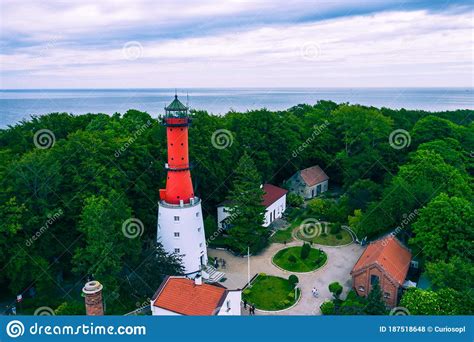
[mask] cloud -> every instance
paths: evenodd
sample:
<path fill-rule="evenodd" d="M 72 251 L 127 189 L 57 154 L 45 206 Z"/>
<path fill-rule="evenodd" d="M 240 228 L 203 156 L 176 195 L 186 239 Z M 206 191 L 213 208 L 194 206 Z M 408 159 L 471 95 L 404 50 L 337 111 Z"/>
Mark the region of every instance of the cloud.
<path fill-rule="evenodd" d="M 293 3 L 287 10 L 287 17 L 299 19 L 266 23 L 270 11 L 278 18 L 281 11 L 268 1 L 200 2 L 198 6 L 192 3 L 176 6 L 176 2 L 165 1 L 153 6 L 147 1 L 139 1 L 133 6 L 125 6 L 119 1 L 105 1 L 97 5 L 93 2 L 83 1 L 81 5 L 63 7 L 58 21 L 51 18 L 58 9 L 51 4 L 22 8 L 3 25 L 28 43 L 14 44 L 6 54 L 1 55 L 3 88 L 43 87 L 181 87 L 300 86 L 309 87 L 348 86 L 472 86 L 472 28 L 472 11 L 459 9 L 450 11 L 404 10 L 375 12 L 353 15 L 345 1 L 333 2 L 318 9 L 319 13 L 333 13 L 323 20 L 302 20 L 300 11 L 305 8 L 303 3 Z M 183 28 L 193 21 L 196 32 L 187 34 L 163 34 L 156 37 L 142 32 L 136 33 L 137 27 L 169 30 L 174 26 Z M 137 41 L 142 47 L 140 58 L 131 60 L 124 56 L 123 46 L 130 40 Z M 215 17 L 233 18 L 233 23 L 246 18 L 247 25 L 232 27 L 228 24 L 212 26 L 204 21 L 207 17 L 215 23 Z M 32 16 L 40 18 L 27 27 L 17 18 Z M 374 2 L 365 2 L 365 8 L 370 9 Z M 51 30 L 51 21 L 57 29 Z M 7 7 L 14 5 L 7 0 Z M 128 34 L 120 34 L 124 29 Z"/>

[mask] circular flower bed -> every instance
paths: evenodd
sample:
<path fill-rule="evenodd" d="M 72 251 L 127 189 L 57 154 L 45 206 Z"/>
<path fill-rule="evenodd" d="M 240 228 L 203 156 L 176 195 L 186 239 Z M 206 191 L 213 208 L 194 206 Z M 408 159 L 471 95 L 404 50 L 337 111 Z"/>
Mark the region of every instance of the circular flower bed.
<path fill-rule="evenodd" d="M 288 308 L 295 304 L 300 296 L 300 290 L 298 289 L 295 295 L 295 283 L 294 278 L 298 279 L 294 275 L 291 280 L 279 277 L 262 274 L 259 274 L 256 279 L 252 282 L 251 286 L 247 288 L 243 291 L 243 299 L 247 301 L 248 303 L 253 305 L 258 309 L 268 311 L 276 311 Z"/>
<path fill-rule="evenodd" d="M 326 253 L 322 250 L 311 248 L 307 243 L 303 246 L 290 247 L 278 251 L 273 258 L 274 264 L 283 269 L 292 272 L 308 272 L 313 271 L 321 267 L 326 263 L 327 257 Z"/>
<path fill-rule="evenodd" d="M 295 228 L 296 238 L 303 241 L 311 242 L 317 244 L 329 246 L 340 246 L 349 244 L 353 241 L 352 237 L 350 233 L 340 227 L 340 225 L 324 222 L 320 222 L 313 231 L 309 234 L 304 231 L 305 226 L 299 226 Z"/>

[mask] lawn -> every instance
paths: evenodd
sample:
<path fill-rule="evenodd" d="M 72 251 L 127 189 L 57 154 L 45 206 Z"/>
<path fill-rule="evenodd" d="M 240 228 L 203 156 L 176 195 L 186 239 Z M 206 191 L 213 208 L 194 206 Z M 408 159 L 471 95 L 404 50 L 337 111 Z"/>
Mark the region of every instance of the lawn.
<path fill-rule="evenodd" d="M 278 266 L 288 271 L 293 272 L 309 272 L 317 269 L 324 265 L 327 259 L 326 253 L 318 249 L 311 248 L 309 255 L 306 259 L 301 259 L 301 251 L 303 247 L 299 246 L 292 247 L 286 248 L 277 252 L 273 258 L 273 262 Z"/>
<path fill-rule="evenodd" d="M 331 246 L 345 245 L 352 242 L 352 238 L 350 234 L 345 230 L 341 229 L 340 233 L 336 234 L 326 233 L 321 234 L 312 238 L 306 238 L 302 236 L 298 231 L 296 235 L 298 239 L 322 245 Z"/>
<path fill-rule="evenodd" d="M 283 278 L 261 274 L 260 273 L 250 287 L 243 291 L 243 297 L 249 304 L 253 304 L 258 309 L 269 311 L 275 311 L 284 309 L 289 307 L 296 303 L 295 292 L 294 288 L 288 280 Z M 300 297 L 300 290 L 298 290 L 297 296 Z"/>
<path fill-rule="evenodd" d="M 294 229 L 300 225 L 302 220 L 301 218 L 294 219 L 290 226 L 285 229 L 279 230 L 270 238 L 270 242 L 275 243 L 282 243 L 289 242 L 293 241 L 292 233 Z"/>

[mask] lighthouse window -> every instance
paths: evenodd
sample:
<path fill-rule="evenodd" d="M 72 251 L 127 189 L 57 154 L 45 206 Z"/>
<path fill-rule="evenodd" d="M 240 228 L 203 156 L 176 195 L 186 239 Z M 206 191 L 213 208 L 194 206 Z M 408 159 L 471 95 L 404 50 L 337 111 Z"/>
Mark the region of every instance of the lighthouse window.
<path fill-rule="evenodd" d="M 198 230 L 198 232 L 201 232 L 201 227 L 199 227 Z"/>
<path fill-rule="evenodd" d="M 179 216 L 174 216 L 174 221 L 177 222 L 181 219 L 180 218 Z"/>
<path fill-rule="evenodd" d="M 180 235 L 180 233 L 178 232 L 174 232 L 174 237 L 179 237 Z"/>
<path fill-rule="evenodd" d="M 202 247 L 202 243 L 201 244 L 200 242 L 199 247 Z"/>
<path fill-rule="evenodd" d="M 196 212 L 196 217 L 199 217 L 199 212 Z"/>
<path fill-rule="evenodd" d="M 180 253 L 180 249 L 179 248 L 175 248 L 174 251 L 176 253 Z"/>

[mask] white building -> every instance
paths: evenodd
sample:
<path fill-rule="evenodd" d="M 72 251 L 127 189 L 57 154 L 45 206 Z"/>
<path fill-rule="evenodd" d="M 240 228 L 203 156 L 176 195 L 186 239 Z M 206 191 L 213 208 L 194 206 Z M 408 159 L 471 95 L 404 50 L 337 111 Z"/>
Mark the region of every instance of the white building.
<path fill-rule="evenodd" d="M 328 190 L 328 182 L 329 178 L 325 172 L 317 165 L 296 172 L 286 183 L 290 192 L 298 194 L 306 199 L 310 199 L 315 197 L 324 192 Z"/>
<path fill-rule="evenodd" d="M 156 292 L 152 299 L 151 304 L 152 315 L 158 316 L 175 315 L 198 316 L 237 316 L 241 315 L 241 308 L 242 290 L 230 290 L 219 284 L 209 284 L 203 283 L 201 277 L 197 277 L 193 280 L 180 276 L 168 276 L 162 283 Z"/>
<path fill-rule="evenodd" d="M 268 227 L 272 222 L 281 217 L 286 209 L 286 198 L 287 190 L 270 184 L 264 184 L 263 186 L 264 194 L 262 204 L 265 208 L 265 217 L 263 226 Z M 222 202 L 217 208 L 217 221 L 219 229 L 226 229 L 230 227 L 232 223 L 232 219 L 229 212 L 229 202 Z"/>
<path fill-rule="evenodd" d="M 180 205 L 169 204 L 164 201 L 159 201 L 157 235 L 158 233 L 158 242 L 162 243 L 164 249 L 170 253 L 175 253 L 181 256 L 183 265 L 185 269 L 186 274 L 196 273 L 207 265 L 207 252 L 205 240 L 204 226 L 200 199 L 196 197 L 187 202 Z"/>

